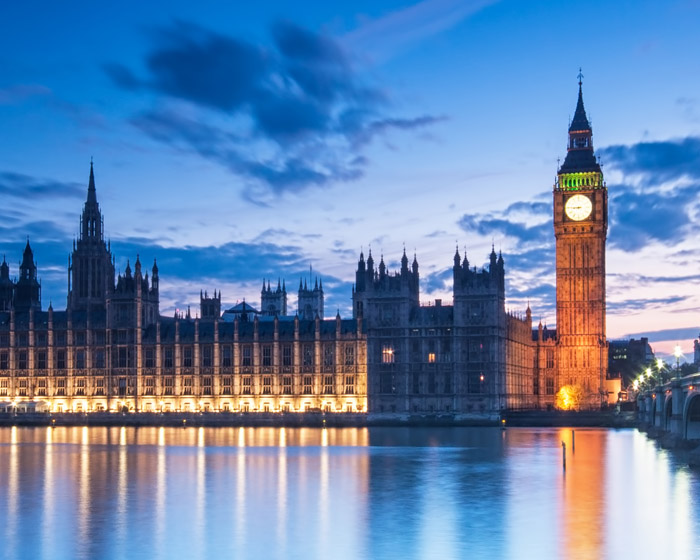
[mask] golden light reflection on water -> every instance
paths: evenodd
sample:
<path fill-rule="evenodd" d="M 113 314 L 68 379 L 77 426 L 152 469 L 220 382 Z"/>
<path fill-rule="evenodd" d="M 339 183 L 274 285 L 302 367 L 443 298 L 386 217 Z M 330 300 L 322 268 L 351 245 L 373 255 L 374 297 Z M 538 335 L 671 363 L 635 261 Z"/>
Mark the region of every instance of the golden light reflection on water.
<path fill-rule="evenodd" d="M 81 429 L 81 439 L 78 470 L 79 476 L 77 523 L 80 548 L 83 548 L 89 541 L 91 494 L 90 452 L 89 441 L 89 428 L 86 426 Z"/>
<path fill-rule="evenodd" d="M 115 530 L 116 538 L 118 542 L 125 542 L 126 538 L 126 527 L 128 522 L 127 513 L 127 485 L 128 475 L 127 470 L 128 466 L 127 462 L 128 458 L 127 453 L 127 428 L 122 426 L 119 430 L 118 462 L 117 471 L 117 486 Z"/>
<path fill-rule="evenodd" d="M 167 450 L 165 444 L 165 428 L 161 426 L 158 430 L 158 437 L 157 441 L 158 445 L 156 464 L 156 484 L 155 507 L 155 546 L 156 556 L 161 557 L 165 556 L 165 546 L 167 537 L 166 532 L 166 506 L 167 484 L 167 472 L 166 468 L 167 454 Z"/>
<path fill-rule="evenodd" d="M 42 517 L 41 534 L 42 553 L 45 557 L 49 557 L 54 548 L 53 546 L 54 524 L 55 502 L 54 477 L 53 452 L 53 440 L 54 428 L 47 426 L 45 436 L 42 501 L 43 505 Z"/>
<path fill-rule="evenodd" d="M 19 498 L 18 478 L 19 474 L 18 469 L 18 451 L 17 426 L 12 426 L 10 436 L 10 449 L 8 470 L 7 509 L 7 515 L 6 536 L 4 540 L 3 546 L 7 552 L 9 557 L 13 557 L 18 546 L 16 537 L 17 527 L 17 510 Z"/>
<path fill-rule="evenodd" d="M 404 557 L 427 557 L 441 550 L 443 557 L 458 557 L 465 544 L 482 546 L 484 535 L 510 540 L 512 544 L 483 545 L 482 551 L 502 558 L 692 558 L 698 549 L 700 483 L 696 474 L 680 468 L 643 436 L 624 431 L 576 430 L 576 446 L 573 450 L 571 430 L 477 431 L 464 440 L 454 435 L 464 432 L 434 430 L 424 441 L 411 432 L 410 441 L 397 436 L 399 431 L 373 432 L 373 450 L 361 448 L 370 441 L 367 429 L 135 428 L 78 428 L 0 429 L 0 536 L 3 554 L 17 557 L 22 536 L 36 528 L 35 557 L 50 557 L 55 549 L 75 558 L 128 558 L 136 544 L 151 557 L 354 558 L 376 557 L 376 542 L 383 541 L 387 552 L 400 540 Z M 560 441 L 567 442 L 567 471 L 562 472 Z M 646 531 L 638 527 L 652 527 L 653 542 L 633 538 Z M 39 490 L 36 497 L 31 495 L 32 483 Z M 537 541 L 546 543 L 538 549 L 531 546 Z"/>
<path fill-rule="evenodd" d="M 201 426 L 197 431 L 196 481 L 195 506 L 194 539 L 193 537 L 195 550 L 203 550 L 204 543 L 205 517 L 207 508 L 206 489 L 206 460 L 205 437 L 205 429 Z"/>
<path fill-rule="evenodd" d="M 288 528 L 287 519 L 288 515 L 287 506 L 287 498 L 288 469 L 287 458 L 286 429 L 283 427 L 279 429 L 279 448 L 277 466 L 277 506 L 276 541 L 279 556 L 285 556 L 287 547 L 287 534 Z"/>
<path fill-rule="evenodd" d="M 246 527 L 246 509 L 245 505 L 246 495 L 246 459 L 245 448 L 246 444 L 245 435 L 245 429 L 241 426 L 238 430 L 238 444 L 236 466 L 236 480 L 235 489 L 236 493 L 235 500 L 235 511 L 234 515 L 235 519 L 234 540 L 237 549 L 242 550 L 245 545 Z"/>
<path fill-rule="evenodd" d="M 604 482 L 606 451 L 605 446 L 606 432 L 602 430 L 574 430 L 561 428 L 558 432 L 558 439 L 566 444 L 567 463 L 565 471 L 562 467 L 559 500 L 559 507 L 561 514 L 560 525 L 561 545 L 560 556 L 564 558 L 597 560 L 603 557 L 604 517 L 601 513 L 605 511 L 605 486 Z"/>
<path fill-rule="evenodd" d="M 320 537 L 319 548 L 320 557 L 330 557 L 332 552 L 332 543 L 328 541 L 329 525 L 332 516 L 330 511 L 329 484 L 329 479 L 330 475 L 329 468 L 328 429 L 323 428 L 321 436 L 320 475 L 319 508 L 319 533 Z"/>

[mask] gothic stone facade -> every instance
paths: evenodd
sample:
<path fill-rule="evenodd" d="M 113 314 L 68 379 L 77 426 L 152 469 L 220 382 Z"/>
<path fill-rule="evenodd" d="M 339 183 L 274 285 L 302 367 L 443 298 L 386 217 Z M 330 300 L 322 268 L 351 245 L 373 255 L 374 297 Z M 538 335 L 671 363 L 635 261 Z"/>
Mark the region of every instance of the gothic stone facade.
<path fill-rule="evenodd" d="M 364 321 L 367 334 L 368 386 L 370 412 L 463 414 L 499 411 L 508 408 L 529 408 L 538 404 L 533 391 L 535 344 L 532 338 L 532 323 L 530 309 L 523 319 L 505 312 L 504 261 L 492 249 L 488 269 L 471 268 L 465 254 L 463 262 L 458 251 L 454 256 L 453 279 L 453 305 L 443 305 L 439 299 L 431 306 L 420 306 L 418 264 L 415 256 L 410 268 L 405 251 L 401 260 L 401 270 L 393 274 L 387 272 L 383 256 L 376 270 L 371 252 L 366 260 L 360 255 L 353 294 L 354 316 Z"/>
<path fill-rule="evenodd" d="M 220 295 L 201 296 L 201 319 L 192 319 L 190 314 L 165 317 L 159 314 L 159 272 L 155 260 L 149 277 L 137 256 L 133 272 L 130 265 L 116 279 L 110 245 L 104 241 L 102 217 L 96 196 L 94 174 L 91 166 L 87 199 L 82 213 L 79 238 L 70 257 L 68 305 L 65 311 L 41 310 L 40 286 L 31 248 L 27 241 L 18 281 L 11 281 L 7 263 L 0 264 L 0 401 L 44 400 L 55 411 L 131 410 L 136 411 L 186 411 L 295 412 L 315 410 L 330 412 L 364 412 L 367 408 L 366 338 L 360 320 L 322 319 L 321 286 L 304 292 L 306 313 L 317 312 L 313 318 L 286 316 L 286 303 L 279 293 L 280 315 L 238 316 L 230 323 L 220 320 Z M 262 297 L 270 294 L 269 284 Z"/>
<path fill-rule="evenodd" d="M 389 275 L 382 260 L 375 272 L 372 257 L 360 257 L 353 296 L 354 318 L 323 319 L 323 283 L 299 284 L 299 312 L 293 317 L 287 315 L 286 288 L 263 283 L 260 312 L 242 303 L 221 315 L 221 293 L 200 293 L 200 318 L 193 319 L 189 313 L 166 317 L 159 313 L 159 271 L 156 262 L 145 274 L 139 257 L 117 277 L 110 244 L 103 239 L 103 223 L 91 167 L 87 197 L 80 223 L 80 234 L 70 257 L 67 308 L 42 310 L 39 284 L 31 246 L 27 243 L 17 283 L 10 280 L 7 263 L 0 265 L 1 294 L 0 309 L 0 401 L 44 400 L 55 411 L 176 411 L 297 412 L 320 410 L 328 412 L 483 413 L 537 405 L 533 392 L 533 366 L 536 346 L 531 337 L 531 315 L 520 318 L 505 313 L 504 261 L 493 252 L 487 269 L 478 270 L 454 255 L 454 305 L 420 306 L 418 264 L 415 257 L 410 271 L 405 253 L 400 273 Z"/>
<path fill-rule="evenodd" d="M 586 117 L 580 83 L 578 103 L 569 131 L 569 146 L 553 191 L 554 232 L 556 237 L 557 329 L 533 328 L 530 308 L 521 317 L 505 312 L 505 261 L 493 249 L 484 268 L 473 267 L 457 250 L 453 260 L 453 305 L 421 305 L 417 258 L 410 265 L 404 250 L 399 272 L 389 273 L 382 258 L 376 270 L 372 256 L 360 255 L 352 296 L 353 319 L 323 319 L 323 284 L 300 284 L 297 316 L 288 317 L 286 284 L 263 283 L 260 312 L 244 302 L 221 315 L 221 294 L 201 295 L 201 320 L 186 316 L 164 317 L 159 312 L 159 272 L 156 264 L 145 275 L 139 258 L 115 279 L 114 261 L 109 243 L 104 241 L 102 216 L 97 200 L 92 165 L 79 236 L 70 258 L 67 307 L 65 311 L 41 310 L 41 289 L 31 247 L 27 241 L 17 281 L 11 280 L 7 262 L 0 264 L 0 400 L 46 400 L 53 410 L 194 410 L 295 412 L 313 410 L 413 414 L 469 414 L 552 405 L 561 385 L 578 384 L 594 399 L 605 391 L 608 347 L 605 335 L 605 245 L 607 230 L 607 189 L 593 152 L 591 127 Z"/>

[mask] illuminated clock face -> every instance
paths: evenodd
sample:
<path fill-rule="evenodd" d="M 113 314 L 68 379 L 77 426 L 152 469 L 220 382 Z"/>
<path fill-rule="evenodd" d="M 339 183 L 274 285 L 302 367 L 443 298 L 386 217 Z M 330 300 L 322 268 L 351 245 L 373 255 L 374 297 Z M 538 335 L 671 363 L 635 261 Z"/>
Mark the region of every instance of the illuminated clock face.
<path fill-rule="evenodd" d="M 592 201 L 586 196 L 581 194 L 577 194 L 569 197 L 565 204 L 565 211 L 567 216 L 574 221 L 580 221 L 589 217 L 592 210 Z"/>

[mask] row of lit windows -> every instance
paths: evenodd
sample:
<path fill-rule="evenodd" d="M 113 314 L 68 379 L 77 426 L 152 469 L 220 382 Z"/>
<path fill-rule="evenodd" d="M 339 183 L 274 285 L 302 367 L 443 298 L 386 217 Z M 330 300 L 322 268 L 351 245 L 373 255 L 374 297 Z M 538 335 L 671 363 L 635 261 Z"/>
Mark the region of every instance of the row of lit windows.
<path fill-rule="evenodd" d="M 119 393 L 125 395 L 134 393 L 129 388 L 134 389 L 133 379 L 120 379 L 112 380 L 113 388 Z M 331 375 L 322 376 L 322 394 L 336 394 L 336 389 L 335 377 Z M 181 394 L 190 395 L 195 393 L 195 378 L 191 376 L 184 376 L 181 380 Z M 345 395 L 355 395 L 355 375 L 346 375 L 342 378 L 345 384 L 340 387 Z M 162 395 L 175 395 L 175 379 L 171 376 L 164 376 L 162 380 Z M 212 376 L 202 376 L 200 380 L 201 395 L 214 395 Z M 280 381 L 280 394 L 295 394 L 292 376 L 283 376 Z M 244 375 L 241 379 L 241 395 L 254 395 L 253 377 Z M 84 396 L 87 385 L 85 378 L 73 378 L 73 394 L 77 396 Z M 156 387 L 156 377 L 145 377 L 143 381 L 143 395 L 154 395 Z M 307 375 L 302 377 L 301 394 L 310 395 L 314 394 L 313 385 L 313 376 Z M 223 376 L 221 379 L 220 394 L 233 394 L 233 376 Z M 260 393 L 264 395 L 272 395 L 274 389 L 272 376 L 263 376 Z M 30 381 L 26 378 L 17 378 L 17 384 L 18 396 L 26 396 Z M 56 395 L 65 395 L 66 383 L 66 378 L 56 378 L 54 386 Z M 46 395 L 47 378 L 37 378 L 35 387 L 37 395 Z M 95 378 L 94 383 L 95 395 L 104 395 L 104 378 Z M 0 396 L 7 396 L 10 384 L 8 378 L 0 378 Z"/>
<path fill-rule="evenodd" d="M 112 366 L 117 367 L 135 367 L 135 349 L 131 347 L 112 348 Z M 253 365 L 253 345 L 242 345 L 238 364 L 245 367 Z M 322 357 L 324 366 L 332 368 L 335 364 L 335 344 L 325 344 L 323 348 Z M 200 367 L 213 367 L 213 345 L 201 346 Z M 194 346 L 183 346 L 180 359 L 182 367 L 194 367 Z M 302 347 L 302 366 L 314 366 L 314 345 L 305 343 Z M 273 366 L 273 345 L 261 345 L 261 366 L 266 367 Z M 347 366 L 355 366 L 355 344 L 345 344 L 343 351 L 343 364 Z M 67 366 L 67 350 L 55 349 L 53 368 L 64 370 Z M 162 351 L 162 363 L 164 368 L 173 368 L 175 361 L 175 352 L 173 347 L 165 347 Z M 77 369 L 86 368 L 86 349 L 75 349 L 73 355 L 73 367 Z M 232 367 L 232 345 L 225 345 L 220 348 L 221 366 Z M 29 355 L 27 350 L 19 350 L 16 354 L 16 368 L 22 370 L 29 369 Z M 92 351 L 92 367 L 105 368 L 105 350 L 100 348 Z M 285 343 L 282 347 L 282 365 L 291 367 L 293 363 L 293 346 Z M 144 367 L 149 368 L 156 367 L 156 349 L 148 346 L 144 353 Z M 46 350 L 35 350 L 35 369 L 46 369 L 48 365 Z M 9 351 L 1 351 L 0 356 L 0 370 L 10 369 Z"/>

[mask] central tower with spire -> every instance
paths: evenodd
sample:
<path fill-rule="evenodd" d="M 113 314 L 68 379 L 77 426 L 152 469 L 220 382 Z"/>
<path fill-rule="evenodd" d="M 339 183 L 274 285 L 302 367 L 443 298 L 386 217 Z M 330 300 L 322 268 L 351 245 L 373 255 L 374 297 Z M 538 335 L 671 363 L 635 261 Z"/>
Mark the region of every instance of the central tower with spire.
<path fill-rule="evenodd" d="M 589 406 L 603 399 L 607 374 L 608 350 L 606 339 L 605 258 L 608 214 L 608 195 L 601 168 L 594 154 L 592 142 L 592 129 L 584 108 L 582 92 L 582 75 L 579 73 L 579 88 L 577 105 L 568 133 L 567 155 L 559 170 L 553 190 L 553 217 L 556 242 L 556 311 L 558 370 L 558 388 L 564 385 L 579 385 L 589 397 Z"/>
<path fill-rule="evenodd" d="M 75 310 L 84 310 L 94 306 L 104 309 L 108 293 L 114 289 L 114 266 L 110 246 L 105 242 L 103 232 L 103 220 L 96 195 L 93 165 L 91 161 L 87 198 L 81 215 L 79 239 L 74 244 L 72 256 L 70 260 L 68 274 L 68 309 Z"/>

